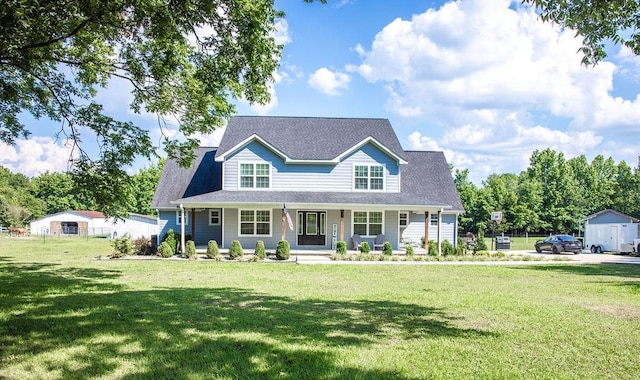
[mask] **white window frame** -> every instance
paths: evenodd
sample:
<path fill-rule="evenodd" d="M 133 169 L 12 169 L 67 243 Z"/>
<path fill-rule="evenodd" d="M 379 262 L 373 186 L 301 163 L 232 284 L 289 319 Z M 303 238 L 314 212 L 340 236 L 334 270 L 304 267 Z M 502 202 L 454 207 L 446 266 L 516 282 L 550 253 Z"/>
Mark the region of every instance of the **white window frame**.
<path fill-rule="evenodd" d="M 212 226 L 216 226 L 221 225 L 221 210 L 219 209 L 210 209 L 209 212 L 209 225 Z M 213 215 L 215 213 L 217 213 L 217 218 L 218 222 L 216 223 L 212 223 Z"/>
<path fill-rule="evenodd" d="M 247 237 L 271 237 L 273 234 L 273 209 L 268 209 L 259 208 L 257 209 L 238 209 L 238 236 Z M 256 217 L 257 211 L 267 211 L 269 214 L 269 234 L 257 234 L 257 226 L 258 222 Z M 254 224 L 253 234 L 243 234 L 241 227 L 243 222 L 241 221 L 242 211 L 252 211 L 254 215 L 253 226 Z"/>
<path fill-rule="evenodd" d="M 352 210 L 351 219 L 351 230 L 355 235 L 355 224 L 363 224 L 361 223 L 355 223 L 355 213 L 361 212 L 365 212 L 367 217 L 366 228 L 366 234 L 360 236 L 369 238 L 378 236 L 375 234 L 370 234 L 370 213 L 381 213 L 381 232 L 379 233 L 385 234 L 385 212 L 377 210 Z M 374 223 L 377 224 L 379 223 Z"/>
<path fill-rule="evenodd" d="M 377 164 L 365 163 L 354 163 L 352 173 L 353 176 L 352 187 L 354 191 L 382 192 L 386 191 L 386 169 L 385 165 L 376 163 Z M 356 188 L 356 180 L 359 178 L 365 178 L 363 177 L 356 177 L 356 167 L 367 166 L 367 188 L 365 189 Z M 377 179 L 381 178 L 382 182 L 382 189 L 371 189 L 371 182 L 373 178 Z M 371 168 L 378 167 L 382 168 L 382 177 L 371 177 Z"/>
<path fill-rule="evenodd" d="M 242 161 L 238 163 L 238 190 L 270 190 L 272 186 L 272 166 L 270 162 L 258 161 Z M 256 187 L 257 183 L 257 178 L 266 176 L 258 176 L 256 173 L 256 165 L 267 165 L 269 174 L 268 175 L 269 187 Z M 242 178 L 247 176 L 242 175 L 242 165 L 252 165 L 252 187 L 242 187 Z"/>
<path fill-rule="evenodd" d="M 181 211 L 179 210 L 177 211 L 176 212 L 176 225 L 181 225 Z M 185 216 L 185 222 L 186 220 L 185 226 L 188 225 L 189 225 L 189 212 L 186 212 L 186 209 L 184 214 Z"/>
<path fill-rule="evenodd" d="M 430 216 L 430 226 L 437 226 L 438 224 L 438 214 L 436 213 L 431 213 Z"/>

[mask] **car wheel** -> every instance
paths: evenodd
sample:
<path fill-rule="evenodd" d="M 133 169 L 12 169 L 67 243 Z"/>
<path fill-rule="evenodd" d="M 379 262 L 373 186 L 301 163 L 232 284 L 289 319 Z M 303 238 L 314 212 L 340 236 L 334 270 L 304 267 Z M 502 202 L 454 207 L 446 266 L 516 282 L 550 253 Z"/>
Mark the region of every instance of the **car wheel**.
<path fill-rule="evenodd" d="M 537 253 L 541 253 L 541 251 L 540 247 L 537 247 L 536 245 L 535 249 Z M 640 251 L 640 247 L 639 245 L 639 249 Z"/>
<path fill-rule="evenodd" d="M 636 252 L 636 254 L 640 255 L 640 244 L 638 244 Z"/>
<path fill-rule="evenodd" d="M 591 246 L 590 250 L 592 254 L 593 252 L 594 254 L 597 253 L 597 247 L 595 246 Z"/>
<path fill-rule="evenodd" d="M 558 254 L 559 252 L 558 248 L 555 246 L 553 246 L 552 251 L 553 254 Z"/>

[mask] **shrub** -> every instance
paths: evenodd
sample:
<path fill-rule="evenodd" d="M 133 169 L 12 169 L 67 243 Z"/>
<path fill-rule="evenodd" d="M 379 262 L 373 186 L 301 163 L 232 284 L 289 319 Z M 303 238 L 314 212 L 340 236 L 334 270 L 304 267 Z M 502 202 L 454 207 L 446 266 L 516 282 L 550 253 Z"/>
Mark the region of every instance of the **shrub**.
<path fill-rule="evenodd" d="M 424 248 L 422 249 L 426 248 L 425 243 L 425 238 L 423 235 L 421 238 L 421 248 Z"/>
<path fill-rule="evenodd" d="M 464 239 L 460 238 L 457 239 L 457 244 L 455 248 L 455 254 L 458 255 L 465 255 L 468 253 L 467 252 L 465 244 Z"/>
<path fill-rule="evenodd" d="M 445 256 L 453 255 L 455 252 L 453 245 L 447 240 L 445 240 L 441 242 L 441 246 L 442 254 Z"/>
<path fill-rule="evenodd" d="M 405 251 L 405 255 L 408 257 L 413 257 L 414 255 L 414 249 L 412 245 L 410 244 L 408 245 L 406 245 Z"/>
<path fill-rule="evenodd" d="M 362 249 L 360 249 L 363 254 L 368 254 L 371 250 L 370 246 L 369 246 L 368 242 L 364 241 L 362 243 L 361 241 L 360 248 Z"/>
<path fill-rule="evenodd" d="M 266 258 L 266 253 L 264 243 L 262 240 L 258 240 L 257 242 L 256 240 L 256 245 L 254 253 L 256 257 L 260 260 L 262 260 Z"/>
<path fill-rule="evenodd" d="M 484 251 L 488 250 L 484 237 L 484 232 L 481 230 L 479 230 L 477 236 L 476 240 L 477 242 L 476 251 Z"/>
<path fill-rule="evenodd" d="M 111 243 L 114 249 L 111 257 L 117 258 L 133 254 L 134 248 L 133 243 L 131 239 L 127 233 L 121 237 L 113 239 L 112 243 Z"/>
<path fill-rule="evenodd" d="M 235 259 L 241 259 L 244 254 L 243 249 L 240 242 L 238 240 L 234 240 L 231 244 L 229 250 L 229 254 L 230 258 Z"/>
<path fill-rule="evenodd" d="M 428 254 L 433 256 L 437 256 L 439 255 L 438 251 L 438 247 L 436 242 L 432 240 L 429 240 L 428 245 Z"/>
<path fill-rule="evenodd" d="M 149 239 L 145 237 L 141 237 L 139 238 L 134 240 L 133 243 L 133 253 L 136 255 L 150 255 L 152 252 L 152 247 L 150 239 Z"/>
<path fill-rule="evenodd" d="M 347 245 L 345 241 L 338 241 L 336 245 L 336 253 L 343 255 L 347 253 Z"/>
<path fill-rule="evenodd" d="M 170 247 L 172 250 L 172 255 L 176 252 L 177 252 L 178 247 L 178 243 L 177 234 L 172 230 L 174 229 L 169 229 L 162 239 L 162 241 L 167 243 Z"/>
<path fill-rule="evenodd" d="M 275 254 L 276 254 L 276 258 L 279 260 L 285 260 L 289 259 L 290 255 L 290 246 L 289 242 L 285 240 L 282 240 L 278 242 Z"/>
<path fill-rule="evenodd" d="M 186 243 L 185 249 L 185 253 L 184 254 L 186 258 L 193 259 L 197 259 L 195 244 L 193 240 L 188 240 Z"/>
<path fill-rule="evenodd" d="M 170 245 L 165 241 L 160 244 L 157 255 L 160 256 L 164 258 L 168 258 L 174 255 L 174 252 Z"/>
<path fill-rule="evenodd" d="M 383 254 L 387 256 L 391 256 L 393 254 L 393 250 L 392 246 L 390 242 L 387 241 L 383 243 Z"/>
<path fill-rule="evenodd" d="M 209 240 L 207 246 L 207 257 L 213 259 L 218 259 L 220 255 L 218 245 L 216 241 L 214 240 Z"/>

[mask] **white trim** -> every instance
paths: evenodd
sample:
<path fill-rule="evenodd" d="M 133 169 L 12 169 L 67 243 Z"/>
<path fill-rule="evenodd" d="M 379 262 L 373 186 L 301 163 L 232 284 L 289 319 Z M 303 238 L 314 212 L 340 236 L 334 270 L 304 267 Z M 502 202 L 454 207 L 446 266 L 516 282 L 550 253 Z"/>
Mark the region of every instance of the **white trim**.
<path fill-rule="evenodd" d="M 238 161 L 238 166 L 237 189 L 240 190 L 255 191 L 259 191 L 272 190 L 272 174 L 273 168 L 271 162 L 266 161 L 252 160 L 247 161 Z M 256 165 L 268 165 L 269 175 L 268 173 L 269 187 L 256 187 L 258 177 L 265 177 L 256 175 Z M 242 187 L 241 179 L 243 176 L 241 166 L 251 164 L 253 167 L 253 187 Z"/>
<path fill-rule="evenodd" d="M 209 211 L 208 222 L 209 226 L 217 226 L 222 224 L 221 221 L 221 216 L 222 212 L 221 209 L 209 209 Z M 212 214 L 213 212 L 217 212 L 218 215 L 217 216 L 218 221 L 217 223 L 213 223 L 211 222 L 212 218 Z"/>
<path fill-rule="evenodd" d="M 272 237 L 274 228 L 273 227 L 274 220 L 273 217 L 273 209 L 269 208 L 270 209 L 264 208 L 238 208 L 237 214 L 238 216 L 238 222 L 237 229 L 239 237 Z M 269 234 L 256 234 L 257 229 L 256 212 L 259 211 L 269 211 Z M 242 234 L 241 227 L 242 222 L 241 221 L 241 217 L 242 211 L 253 211 L 254 215 L 254 221 L 253 219 L 254 229 L 254 234 Z"/>
<path fill-rule="evenodd" d="M 178 210 L 176 212 L 176 225 L 180 226 L 181 224 L 181 219 L 180 214 L 181 216 L 181 212 L 182 211 Z M 188 225 L 189 225 L 190 220 L 189 215 L 188 213 L 185 213 L 185 226 Z M 181 208 L 185 208 L 183 204 Z"/>
<path fill-rule="evenodd" d="M 343 153 L 332 159 L 326 160 L 310 160 L 292 159 L 256 134 L 253 134 L 225 152 L 214 160 L 221 162 L 225 161 L 229 155 L 231 155 L 245 146 L 254 141 L 256 141 L 262 144 L 274 153 L 284 159 L 285 163 L 292 164 L 308 164 L 312 163 L 321 164 L 338 164 L 344 158 L 368 143 L 372 143 L 386 154 L 398 162 L 398 164 L 407 164 L 408 162 L 404 160 L 394 153 L 388 148 L 372 137 L 369 136 L 353 146 L 344 151 Z"/>
<path fill-rule="evenodd" d="M 385 235 L 385 210 L 371 210 L 355 209 L 351 211 L 351 230 L 352 234 L 356 234 L 354 226 L 356 224 L 354 215 L 357 212 L 365 212 L 367 216 L 367 220 L 366 225 L 367 230 L 365 235 L 360 235 L 361 237 L 368 238 L 374 238 L 378 235 L 375 234 L 371 235 L 369 229 L 370 224 L 369 220 L 370 220 L 369 214 L 373 212 L 380 212 L 382 217 L 381 223 L 382 223 L 381 229 L 381 233 Z M 363 223 L 356 223 L 361 224 Z"/>

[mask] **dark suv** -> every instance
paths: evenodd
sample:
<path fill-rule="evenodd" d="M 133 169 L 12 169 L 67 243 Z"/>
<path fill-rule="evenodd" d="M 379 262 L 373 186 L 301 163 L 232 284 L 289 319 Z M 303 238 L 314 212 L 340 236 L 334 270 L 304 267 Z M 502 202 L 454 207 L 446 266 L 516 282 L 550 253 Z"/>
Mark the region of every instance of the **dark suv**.
<path fill-rule="evenodd" d="M 536 252 L 550 251 L 555 254 L 563 252 L 572 252 L 575 254 L 579 254 L 582 250 L 582 245 L 581 241 L 570 235 L 551 235 L 544 239 L 545 240 L 540 240 L 535 243 L 535 248 Z"/>

